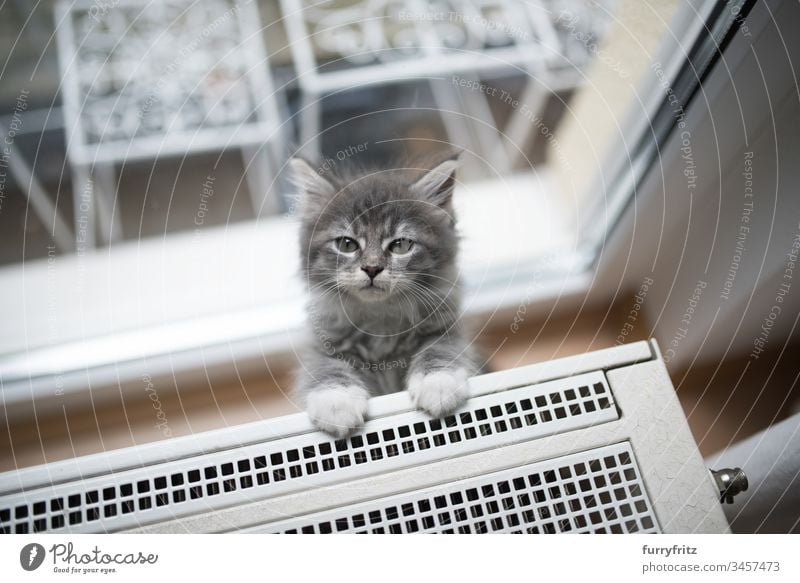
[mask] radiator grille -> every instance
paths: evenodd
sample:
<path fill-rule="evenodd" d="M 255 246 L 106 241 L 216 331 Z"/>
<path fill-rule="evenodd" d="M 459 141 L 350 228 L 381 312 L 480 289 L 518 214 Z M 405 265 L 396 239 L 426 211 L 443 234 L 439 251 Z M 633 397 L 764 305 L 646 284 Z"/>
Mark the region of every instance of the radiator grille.
<path fill-rule="evenodd" d="M 501 446 L 505 444 L 570 431 L 619 418 L 604 373 L 598 372 L 498 392 L 473 398 L 457 414 L 435 420 L 420 412 L 407 412 L 369 421 L 363 431 L 347 439 L 335 440 L 317 432 L 276 439 L 254 445 L 44 487 L 0 497 L 0 533 L 23 533 L 47 531 L 98 532 L 117 530 L 203 512 L 302 489 L 312 488 Z"/>
<path fill-rule="evenodd" d="M 249 532 L 318 533 L 480 533 L 495 532 L 528 533 L 636 533 L 660 532 L 629 443 L 627 442 L 459 481 L 454 483 L 381 499 L 254 528 Z"/>

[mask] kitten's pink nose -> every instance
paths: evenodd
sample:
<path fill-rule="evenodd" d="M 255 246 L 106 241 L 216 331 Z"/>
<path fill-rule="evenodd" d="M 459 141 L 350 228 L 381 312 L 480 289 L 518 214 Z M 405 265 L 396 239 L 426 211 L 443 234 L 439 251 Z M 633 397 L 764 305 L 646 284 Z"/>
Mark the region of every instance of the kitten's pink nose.
<path fill-rule="evenodd" d="M 372 281 L 379 273 L 383 271 L 384 268 L 379 266 L 362 266 L 362 270 L 367 273 Z"/>

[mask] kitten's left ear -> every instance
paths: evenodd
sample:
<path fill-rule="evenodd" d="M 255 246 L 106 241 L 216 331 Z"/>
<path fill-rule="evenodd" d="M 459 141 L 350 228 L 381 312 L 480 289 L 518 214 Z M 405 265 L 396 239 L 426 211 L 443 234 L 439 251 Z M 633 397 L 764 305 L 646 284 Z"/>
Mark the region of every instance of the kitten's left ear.
<path fill-rule="evenodd" d="M 461 152 L 456 152 L 449 158 L 428 171 L 419 179 L 414 183 L 412 187 L 415 191 L 424 196 L 432 203 L 447 210 L 451 210 L 452 196 L 455 184 L 455 173 L 458 167 L 458 157 Z"/>

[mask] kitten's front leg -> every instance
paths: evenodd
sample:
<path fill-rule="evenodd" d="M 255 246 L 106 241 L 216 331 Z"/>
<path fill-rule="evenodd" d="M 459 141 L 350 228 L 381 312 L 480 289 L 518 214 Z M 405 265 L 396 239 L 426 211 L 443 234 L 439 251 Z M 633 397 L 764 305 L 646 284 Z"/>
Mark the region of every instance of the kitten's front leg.
<path fill-rule="evenodd" d="M 408 379 L 408 390 L 416 406 L 426 411 L 435 417 L 440 417 L 458 408 L 468 397 L 467 381 L 469 377 L 474 375 L 477 369 L 471 351 L 460 338 L 440 337 L 432 344 L 415 355 L 411 363 Z"/>
<path fill-rule="evenodd" d="M 363 425 L 367 410 L 368 392 L 356 372 L 346 363 L 336 359 L 318 355 L 314 355 L 304 360 L 304 368 L 298 380 L 297 391 L 311 420 L 317 428 L 339 438 L 344 437 Z"/>

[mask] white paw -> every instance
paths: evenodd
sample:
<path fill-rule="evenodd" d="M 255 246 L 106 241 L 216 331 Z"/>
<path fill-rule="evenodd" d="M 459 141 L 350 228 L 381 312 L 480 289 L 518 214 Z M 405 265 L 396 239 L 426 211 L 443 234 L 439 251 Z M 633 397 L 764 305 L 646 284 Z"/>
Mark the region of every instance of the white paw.
<path fill-rule="evenodd" d="M 309 416 L 316 427 L 336 437 L 344 437 L 363 424 L 367 409 L 368 394 L 363 388 L 356 385 L 333 385 L 328 387 L 315 390 L 308 395 L 306 401 L 306 409 Z"/>
<path fill-rule="evenodd" d="M 468 375 L 466 369 L 455 369 L 438 371 L 425 374 L 419 373 L 414 374 L 409 378 L 408 389 L 416 406 L 426 411 L 435 417 L 440 417 L 458 408 L 468 397 L 467 383 Z"/>

